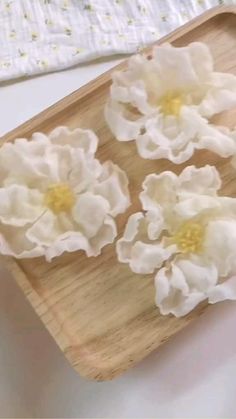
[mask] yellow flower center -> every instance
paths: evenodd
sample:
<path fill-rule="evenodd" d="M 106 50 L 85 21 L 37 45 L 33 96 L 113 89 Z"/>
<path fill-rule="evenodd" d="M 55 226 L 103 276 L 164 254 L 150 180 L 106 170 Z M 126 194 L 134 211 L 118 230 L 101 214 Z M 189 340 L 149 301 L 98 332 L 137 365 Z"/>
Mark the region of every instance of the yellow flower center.
<path fill-rule="evenodd" d="M 58 184 L 53 184 L 49 186 L 45 194 L 45 203 L 47 207 L 51 209 L 51 210 L 54 214 L 58 214 L 62 212 L 69 212 L 75 204 L 75 199 L 76 201 L 75 195 L 73 191 L 67 184 L 60 183 Z"/>
<path fill-rule="evenodd" d="M 163 113 L 165 116 L 172 115 L 178 117 L 180 113 L 181 108 L 183 104 L 183 99 L 181 95 L 179 94 L 173 94 L 169 93 L 161 99 L 160 103 L 161 109 Z"/>
<path fill-rule="evenodd" d="M 188 222 L 184 224 L 183 224 L 175 234 L 173 238 L 174 242 L 183 253 L 198 253 L 202 251 L 203 243 L 205 234 L 205 230 L 204 226 L 196 222 Z"/>

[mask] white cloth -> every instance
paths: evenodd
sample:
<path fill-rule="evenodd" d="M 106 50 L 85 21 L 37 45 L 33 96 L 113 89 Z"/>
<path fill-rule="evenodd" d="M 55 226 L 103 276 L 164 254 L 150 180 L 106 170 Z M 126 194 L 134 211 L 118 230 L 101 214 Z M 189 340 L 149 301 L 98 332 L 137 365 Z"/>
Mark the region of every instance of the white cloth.
<path fill-rule="evenodd" d="M 0 5 L 0 81 L 62 69 L 103 56 L 124 53 L 131 53 L 137 51 L 144 46 L 154 42 L 162 36 L 188 21 L 197 15 L 214 6 L 221 4 L 236 4 L 236 0 L 1 0 Z"/>

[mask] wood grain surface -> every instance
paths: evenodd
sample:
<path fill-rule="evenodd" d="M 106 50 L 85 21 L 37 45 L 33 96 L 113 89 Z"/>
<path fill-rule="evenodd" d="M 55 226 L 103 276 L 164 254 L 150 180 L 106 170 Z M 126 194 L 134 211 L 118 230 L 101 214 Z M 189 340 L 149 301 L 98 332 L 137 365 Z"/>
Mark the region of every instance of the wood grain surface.
<path fill-rule="evenodd" d="M 47 264 L 43 258 L 19 261 L 6 257 L 2 259 L 15 278 L 43 322 L 69 361 L 81 375 L 98 380 L 112 379 L 136 363 L 205 311 L 206 305 L 202 305 L 185 318 L 177 319 L 171 316 L 161 317 L 154 303 L 154 294 L 153 275 L 142 276 L 133 274 L 128 267 L 117 262 L 114 245 L 109 245 L 103 250 L 102 255 L 96 258 L 87 258 L 80 252 L 65 255 Z M 186 165 L 193 164 L 199 167 L 208 163 L 216 165 L 223 179 L 222 194 L 236 196 L 235 176 L 231 170 L 228 160 L 206 151 L 197 152 L 187 164 L 177 166 L 165 160 L 155 161 L 143 160 L 138 156 L 134 142 L 122 143 L 115 141 L 105 123 L 103 109 L 109 90 L 111 70 L 96 79 L 8 134 L 2 140 L 11 141 L 18 137 L 30 137 L 34 131 L 48 132 L 59 125 L 65 125 L 71 128 L 80 127 L 93 129 L 100 138 L 100 144 L 97 156 L 101 161 L 111 159 L 127 172 L 130 182 L 131 195 L 133 204 L 125 214 L 117 218 L 120 235 L 129 215 L 140 208 L 138 196 L 144 176 L 152 172 L 160 172 L 167 169 L 179 173 Z M 236 6 L 217 8 L 206 13 L 158 42 L 170 41 L 177 46 L 182 46 L 194 41 L 203 41 L 209 46 L 214 57 L 217 70 L 236 74 Z M 236 114 L 235 110 L 216 117 L 214 123 L 223 123 L 231 127 L 235 125 Z M 122 63 L 118 68 L 123 68 L 126 64 Z"/>

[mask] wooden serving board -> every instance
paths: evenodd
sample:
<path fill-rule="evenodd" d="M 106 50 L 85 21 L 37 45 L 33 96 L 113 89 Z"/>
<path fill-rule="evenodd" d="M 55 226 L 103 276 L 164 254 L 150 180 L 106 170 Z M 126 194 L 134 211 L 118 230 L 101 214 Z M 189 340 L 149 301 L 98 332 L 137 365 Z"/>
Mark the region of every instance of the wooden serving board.
<path fill-rule="evenodd" d="M 202 305 L 185 318 L 177 319 L 171 316 L 161 317 L 154 303 L 154 294 L 153 275 L 141 276 L 133 274 L 126 265 L 117 262 L 114 244 L 103 249 L 102 255 L 96 258 L 87 258 L 80 252 L 65 255 L 47 264 L 43 258 L 21 261 L 10 258 L 2 259 L 12 273 L 39 316 L 69 361 L 81 375 L 98 380 L 112 379 L 142 359 L 195 318 L 201 315 L 207 306 Z M 198 153 L 185 165 L 176 166 L 165 160 L 157 161 L 143 160 L 138 156 L 134 142 L 122 143 L 115 141 L 105 123 L 103 110 L 111 80 L 111 70 L 96 79 L 5 136 L 3 141 L 11 141 L 18 137 L 29 138 L 34 131 L 48 132 L 58 125 L 66 125 L 71 128 L 80 127 L 93 129 L 100 138 L 100 144 L 97 156 L 102 161 L 111 159 L 127 172 L 130 180 L 130 187 L 133 204 L 125 215 L 118 217 L 119 233 L 121 234 L 129 215 L 140 209 L 138 198 L 142 181 L 147 174 L 169 169 L 178 173 L 188 164 L 204 165 L 208 163 L 217 166 L 224 180 L 223 194 L 236 195 L 236 183 L 227 160 L 221 159 L 212 153 L 204 151 Z M 215 60 L 217 70 L 236 74 L 236 6 L 213 9 L 158 42 L 170 41 L 177 46 L 183 46 L 193 41 L 202 41 L 210 47 Z M 236 112 L 230 112 L 214 120 L 232 127 L 236 121 Z M 122 63 L 118 68 L 123 68 L 126 64 Z"/>

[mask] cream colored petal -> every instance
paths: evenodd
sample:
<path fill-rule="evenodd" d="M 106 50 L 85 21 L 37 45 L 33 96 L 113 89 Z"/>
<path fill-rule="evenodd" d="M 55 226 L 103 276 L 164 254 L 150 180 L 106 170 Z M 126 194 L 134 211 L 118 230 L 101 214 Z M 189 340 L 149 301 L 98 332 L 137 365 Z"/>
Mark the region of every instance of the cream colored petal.
<path fill-rule="evenodd" d="M 90 246 L 89 251 L 87 251 L 87 255 L 90 256 L 98 256 L 103 248 L 105 246 L 109 244 L 113 243 L 117 235 L 117 230 L 115 222 L 110 216 L 107 216 L 104 221 L 100 228 L 95 236 L 91 238 L 89 242 Z"/>
<path fill-rule="evenodd" d="M 45 254 L 47 261 L 51 261 L 55 257 L 59 256 L 65 252 L 73 252 L 81 250 L 84 250 L 88 257 L 94 256 L 98 256 L 100 254 L 103 247 L 113 242 L 117 234 L 116 226 L 114 221 L 109 217 L 107 217 L 95 236 L 90 240 L 85 236 L 81 233 L 77 231 L 69 231 L 63 234 L 56 239 L 49 247 L 45 249 Z"/>
<path fill-rule="evenodd" d="M 41 245 L 36 245 L 29 241 L 26 236 L 27 226 L 23 227 L 19 227 L 13 226 L 15 227 L 4 225 L 0 225 L 0 253 L 4 255 L 12 256 L 18 259 L 31 258 L 39 257 L 44 255 L 44 249 Z"/>
<path fill-rule="evenodd" d="M 90 130 L 85 130 L 78 128 L 71 130 L 64 126 L 55 128 L 49 135 L 49 138 L 52 144 L 63 146 L 68 145 L 73 148 L 79 148 L 83 150 L 87 154 L 94 155 L 97 149 L 98 143 L 98 139 L 94 132 Z"/>
<path fill-rule="evenodd" d="M 78 197 L 77 201 L 75 205 L 72 210 L 72 215 L 79 227 L 79 230 L 89 239 L 95 236 L 98 232 L 102 226 L 106 217 L 109 212 L 109 202 L 101 196 L 97 195 L 93 195 L 91 192 L 86 192 Z"/>
<path fill-rule="evenodd" d="M 122 106 L 118 104 L 113 101 L 109 101 L 105 107 L 105 118 L 108 125 L 111 131 L 118 141 L 130 141 L 136 139 L 143 125 L 143 119 L 139 119 L 135 121 L 130 120 L 125 118 L 123 114 L 123 110 Z"/>
<path fill-rule="evenodd" d="M 194 309 L 199 303 L 207 298 L 207 292 L 217 283 L 218 275 L 215 266 L 211 264 L 205 264 L 198 260 L 177 259 L 169 268 L 165 267 L 159 270 L 155 278 L 156 296 L 156 305 L 159 307 L 161 314 L 165 315 L 172 314 L 177 317 L 184 316 Z"/>
<path fill-rule="evenodd" d="M 207 256 L 217 268 L 220 276 L 228 276 L 234 274 L 236 271 L 236 245 L 235 247 L 236 239 L 236 219 L 232 219 L 231 217 L 227 219 L 227 213 L 222 215 L 222 219 L 211 220 L 207 226 L 205 237 L 204 246 L 204 252 Z"/>
<path fill-rule="evenodd" d="M 206 165 L 206 166 L 198 168 L 194 166 L 189 166 L 184 169 L 179 176 L 179 189 L 183 192 L 196 193 L 196 194 L 216 196 L 217 191 L 221 188 L 221 180 L 219 174 L 217 170 L 214 166 Z"/>
<path fill-rule="evenodd" d="M 120 262 L 125 263 L 129 263 L 131 259 L 131 253 L 133 245 L 136 240 L 139 236 L 139 232 L 142 226 L 144 219 L 144 215 L 140 212 L 131 215 L 128 220 L 124 230 L 123 237 L 119 239 L 116 243 L 116 248 L 118 259 Z"/>
<path fill-rule="evenodd" d="M 142 80 L 137 80 L 132 82 L 132 85 L 128 86 L 121 86 L 114 83 L 111 87 L 110 94 L 112 100 L 118 103 L 123 103 L 130 104 L 138 110 L 142 114 L 150 114 L 154 110 L 152 106 L 148 103 L 148 97 L 144 81 Z"/>
<path fill-rule="evenodd" d="M 194 150 L 194 145 L 190 142 L 189 142 L 184 133 L 180 135 L 181 138 L 176 139 L 180 144 L 180 149 L 175 152 L 171 149 L 172 144 L 164 145 L 164 146 L 159 144 L 163 138 L 166 143 L 166 136 L 165 138 L 160 130 L 153 137 L 149 133 L 147 134 L 139 135 L 136 142 L 138 152 L 141 157 L 145 159 L 149 159 L 153 160 L 160 159 L 167 159 L 176 164 L 180 164 L 190 159 L 193 154 Z M 184 150 L 182 146 L 182 145 L 184 145 Z"/>
<path fill-rule="evenodd" d="M 178 177 L 174 173 L 169 171 L 165 171 L 158 175 L 156 174 L 151 174 L 146 177 L 142 185 L 143 190 L 140 194 L 140 199 L 144 210 L 152 210 L 158 208 L 172 207 L 176 203 L 177 195 Z"/>
<path fill-rule="evenodd" d="M 205 127 L 199 132 L 199 136 L 198 149 L 206 149 L 211 151 L 225 158 L 231 156 L 236 153 L 236 139 L 232 135 L 228 135 L 220 129 L 213 125 L 210 124 Z M 236 97 L 236 92 L 235 95 Z"/>
<path fill-rule="evenodd" d="M 154 118 L 149 118 L 145 124 L 145 134 L 140 134 L 137 138 L 137 146 L 139 154 L 144 158 L 153 159 L 158 159 L 165 158 L 176 164 L 182 163 L 190 158 L 197 147 L 198 139 L 198 133 L 201 126 L 206 125 L 206 121 L 197 114 L 195 110 L 187 106 L 183 106 L 179 117 L 171 116 L 158 115 Z"/>
<path fill-rule="evenodd" d="M 93 187 L 94 183 L 97 183 L 97 179 L 101 174 L 103 170 L 102 166 L 98 160 L 93 158 L 88 158 L 86 154 L 80 149 L 73 150 L 69 167 L 67 167 L 67 178 L 66 180 L 70 185 L 76 194 L 81 193 Z"/>
<path fill-rule="evenodd" d="M 24 139 L 18 139 L 13 143 L 5 143 L 0 149 L 0 180 L 2 185 L 17 184 L 25 184 L 30 186 L 37 187 L 37 183 L 46 181 L 50 173 L 50 163 L 46 157 L 46 150 L 50 143 L 45 135 L 37 133 L 33 135 L 31 142 Z"/>
<path fill-rule="evenodd" d="M 162 243 L 155 243 L 151 244 L 138 241 L 134 243 L 134 244 L 131 250 L 131 256 L 129 265 L 131 270 L 136 273 L 141 274 L 149 274 L 154 272 L 154 270 L 160 268 L 166 260 L 168 260 L 175 250 L 175 246 L 171 246 L 167 248 L 164 247 Z"/>
<path fill-rule="evenodd" d="M 16 183 L 19 184 L 25 184 L 29 186 L 44 190 L 50 183 L 73 182 L 75 177 L 77 185 L 85 182 L 89 183 L 88 178 L 94 180 L 101 173 L 101 166 L 98 161 L 94 159 L 94 154 L 96 150 L 98 139 L 91 131 L 83 130 L 79 130 L 69 131 L 67 128 L 59 127 L 51 133 L 50 138 L 44 135 L 39 133 L 34 134 L 31 141 L 27 141 L 24 139 L 19 139 L 12 143 L 6 143 L 0 150 L 0 180 L 5 185 Z"/>
<path fill-rule="evenodd" d="M 65 252 L 73 252 L 81 250 L 84 250 L 89 257 L 91 252 L 90 247 L 88 239 L 81 233 L 77 231 L 68 231 L 55 239 L 49 246 L 45 248 L 45 258 L 49 263 L 54 258 L 60 256 Z"/>
<path fill-rule="evenodd" d="M 211 211 L 213 210 L 217 210 L 217 209 L 221 210 L 222 207 L 219 198 L 205 195 L 196 195 L 195 193 L 191 194 L 190 193 L 186 194 L 181 194 L 180 192 L 179 196 L 180 202 L 176 203 L 174 210 L 177 217 L 177 215 L 184 220 L 190 219 L 201 214 L 203 212 L 209 216 L 211 216 Z"/>
<path fill-rule="evenodd" d="M 198 108 L 199 113 L 208 118 L 212 117 L 215 114 L 234 108 L 236 105 L 236 76 L 232 74 L 222 73 L 213 73 L 211 77 L 211 87 L 208 91 L 206 95 L 201 103 Z"/>
<path fill-rule="evenodd" d="M 110 205 L 109 214 L 115 216 L 123 212 L 127 209 L 130 204 L 130 200 L 128 186 L 128 179 L 126 173 L 117 166 L 110 161 L 108 161 L 103 164 L 102 168 L 102 172 L 98 180 L 93 189 L 93 192 L 105 198 Z"/>
<path fill-rule="evenodd" d="M 169 44 L 166 44 L 153 48 L 153 54 L 156 70 L 163 84 L 167 86 L 170 91 L 193 89 L 193 87 L 201 87 L 201 83 L 209 80 L 209 77 L 213 69 L 213 64 L 211 55 L 209 50 L 205 44 L 195 42 L 197 43 L 192 43 L 185 47 L 177 48 L 173 47 Z"/>
<path fill-rule="evenodd" d="M 236 300 L 236 276 L 232 276 L 226 280 L 221 284 L 217 285 L 212 289 L 208 292 L 208 300 L 210 304 L 212 304 L 226 300 Z"/>
<path fill-rule="evenodd" d="M 98 160 L 87 154 L 80 148 L 73 148 L 68 145 L 63 146 L 57 145 L 53 145 L 47 149 L 46 156 L 47 159 L 50 163 L 50 172 L 48 176 L 47 182 L 40 186 L 41 189 L 45 189 L 49 184 L 60 183 L 67 183 L 77 192 L 81 192 L 89 187 L 95 182 L 96 178 L 100 175 L 102 168 Z"/>
<path fill-rule="evenodd" d="M 175 247 L 171 247 L 165 248 L 161 241 L 156 240 L 152 242 L 149 241 L 159 237 L 163 228 L 163 220 L 158 213 L 148 213 L 146 217 L 141 213 L 135 213 L 130 216 L 125 229 L 123 237 L 117 241 L 116 248 L 119 262 L 128 263 L 132 271 L 136 273 L 140 273 L 144 274 L 151 273 L 162 265 L 164 261 L 168 259 L 175 250 Z"/>
<path fill-rule="evenodd" d="M 29 223 L 33 223 L 44 211 L 43 197 L 41 193 L 34 189 L 29 189 L 22 185 L 13 185 L 4 188 L 0 188 L 0 221 L 4 224 L 6 224 L 18 227 L 22 226 L 22 227 Z"/>
<path fill-rule="evenodd" d="M 26 233 L 26 237 L 33 243 L 40 246 L 49 247 L 61 236 L 68 233 L 72 232 L 76 230 L 76 226 L 71 218 L 65 214 L 62 214 L 58 216 L 54 215 L 50 210 L 46 210 L 43 214 L 33 225 L 29 227 Z"/>
<path fill-rule="evenodd" d="M 162 212 L 160 208 L 156 208 L 153 210 L 151 210 L 146 213 L 147 233 L 149 239 L 152 240 L 158 240 L 162 232 L 166 227 L 164 218 Z"/>

